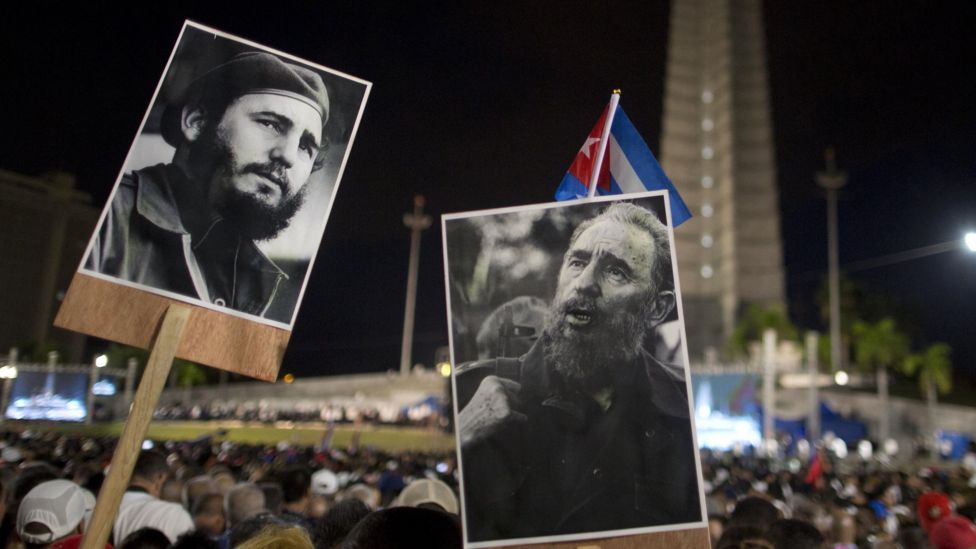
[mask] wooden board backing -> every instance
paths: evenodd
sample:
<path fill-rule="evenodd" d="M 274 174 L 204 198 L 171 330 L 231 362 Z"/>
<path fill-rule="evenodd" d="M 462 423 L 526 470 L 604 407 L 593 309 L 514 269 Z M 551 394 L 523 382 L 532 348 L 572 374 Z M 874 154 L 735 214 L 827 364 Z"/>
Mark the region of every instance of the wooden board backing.
<path fill-rule="evenodd" d="M 601 539 L 582 540 L 565 542 L 504 546 L 507 547 L 524 547 L 530 549 L 710 549 L 710 539 L 708 527 L 698 527 L 696 528 Z"/>
<path fill-rule="evenodd" d="M 193 311 L 176 353 L 179 358 L 267 381 L 275 381 L 291 332 L 281 329 L 107 281 L 78 272 L 74 276 L 54 322 L 58 327 L 145 349 L 150 347 L 161 320 L 170 304 L 188 305 Z"/>

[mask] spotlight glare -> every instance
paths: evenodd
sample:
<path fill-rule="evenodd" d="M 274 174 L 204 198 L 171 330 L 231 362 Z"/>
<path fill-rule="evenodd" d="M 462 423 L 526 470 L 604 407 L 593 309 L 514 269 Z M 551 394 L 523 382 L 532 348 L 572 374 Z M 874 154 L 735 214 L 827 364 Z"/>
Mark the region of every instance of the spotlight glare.
<path fill-rule="evenodd" d="M 964 241 L 969 251 L 976 252 L 976 232 L 969 232 L 964 236 Z"/>

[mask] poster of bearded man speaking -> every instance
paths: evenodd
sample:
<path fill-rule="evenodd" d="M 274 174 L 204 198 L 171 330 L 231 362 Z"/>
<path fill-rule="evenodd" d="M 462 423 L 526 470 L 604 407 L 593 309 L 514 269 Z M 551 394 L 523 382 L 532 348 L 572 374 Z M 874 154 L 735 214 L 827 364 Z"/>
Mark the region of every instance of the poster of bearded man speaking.
<path fill-rule="evenodd" d="M 97 277 L 285 329 L 292 326 L 370 88 L 368 82 L 187 21 L 79 270 Z"/>
<path fill-rule="evenodd" d="M 683 346 L 684 334 L 666 192 L 659 191 L 600 199 L 448 215 L 443 220 L 451 347 L 454 365 L 455 421 L 461 465 L 463 516 L 466 546 L 479 547 L 614 536 L 700 527 L 704 524 L 703 495 L 690 398 L 690 376 Z"/>

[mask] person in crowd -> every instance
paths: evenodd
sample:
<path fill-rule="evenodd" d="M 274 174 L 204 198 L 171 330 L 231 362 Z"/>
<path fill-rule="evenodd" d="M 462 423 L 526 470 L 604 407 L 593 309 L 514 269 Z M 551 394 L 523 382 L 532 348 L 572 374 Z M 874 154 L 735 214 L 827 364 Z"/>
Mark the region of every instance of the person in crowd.
<path fill-rule="evenodd" d="M 277 475 L 283 494 L 284 504 L 280 515 L 287 521 L 309 529 L 312 525 L 307 513 L 310 499 L 311 479 L 311 474 L 306 468 L 299 466 L 290 466 L 282 471 Z"/>
<path fill-rule="evenodd" d="M 780 518 L 780 513 L 776 508 L 768 499 L 756 496 L 749 496 L 737 502 L 725 527 L 732 527 L 741 526 L 754 527 L 764 532 L 776 521 Z"/>
<path fill-rule="evenodd" d="M 213 538 L 202 531 L 196 531 L 183 534 L 178 538 L 176 542 L 169 546 L 168 549 L 219 549 L 219 545 Z"/>
<path fill-rule="evenodd" d="M 238 546 L 239 549 L 315 549 L 307 531 L 299 525 L 269 525 L 263 529 L 255 536 Z"/>
<path fill-rule="evenodd" d="M 278 517 L 268 512 L 263 512 L 245 519 L 235 525 L 226 535 L 226 545 L 221 546 L 231 549 L 234 549 L 256 536 L 265 528 L 271 526 L 288 526 L 288 524 Z"/>
<path fill-rule="evenodd" d="M 194 507 L 191 509 L 196 532 L 201 532 L 212 537 L 217 537 L 224 533 L 227 523 L 224 506 L 224 497 L 218 493 L 214 492 L 197 497 Z"/>
<path fill-rule="evenodd" d="M 752 526 L 734 526 L 724 529 L 723 533 L 715 545 L 713 549 L 774 549 L 772 543 L 765 535 L 762 529 Z"/>
<path fill-rule="evenodd" d="M 79 486 L 70 481 L 57 479 L 40 483 L 28 492 L 21 501 L 17 511 L 16 526 L 17 534 L 27 549 L 45 549 L 52 543 L 75 534 L 82 534 L 84 530 L 85 501 Z"/>
<path fill-rule="evenodd" d="M 256 484 L 249 482 L 242 482 L 234 486 L 225 496 L 225 506 L 227 514 L 228 526 L 232 528 L 243 520 L 268 511 L 266 505 L 264 493 Z"/>
<path fill-rule="evenodd" d="M 435 479 L 422 478 L 412 481 L 401 493 L 394 502 L 394 506 L 404 506 L 434 509 L 452 514 L 458 514 L 460 509 L 457 497 L 448 485 L 442 481 Z"/>
<path fill-rule="evenodd" d="M 410 507 L 394 507 L 370 513 L 353 528 L 340 546 L 341 549 L 412 549 L 422 547 L 430 549 L 460 549 L 462 545 L 461 529 L 458 520 L 450 515 L 436 510 Z"/>
<path fill-rule="evenodd" d="M 177 503 L 162 501 L 159 497 L 163 485 L 169 476 L 170 472 L 166 457 L 160 452 L 153 450 L 143 450 L 137 458 L 129 485 L 122 497 L 113 528 L 113 540 L 124 540 L 130 533 L 143 528 L 151 528 L 162 531 L 171 543 L 181 534 L 193 530 L 194 523 L 187 510 Z"/>
<path fill-rule="evenodd" d="M 356 524 L 371 512 L 371 508 L 359 499 L 348 499 L 335 504 L 316 525 L 315 534 L 316 545 L 317 549 L 336 549 Z"/>
<path fill-rule="evenodd" d="M 9 503 L 6 507 L 6 513 L 0 526 L 0 543 L 6 543 L 6 540 L 15 540 L 14 535 L 17 513 L 20 503 L 27 493 L 42 482 L 56 479 L 60 477 L 60 471 L 52 465 L 43 463 L 36 463 L 32 464 L 22 464 L 12 488 L 9 498 Z M 18 459 L 14 463 L 19 461 L 20 452 L 18 450 Z"/>
<path fill-rule="evenodd" d="M 969 519 L 956 515 L 950 515 L 937 522 L 932 528 L 929 534 L 929 540 L 934 549 L 971 549 L 976 547 L 976 526 Z"/>
<path fill-rule="evenodd" d="M 131 531 L 118 545 L 118 549 L 166 549 L 170 546 L 171 541 L 165 533 L 155 528 L 149 527 L 144 527 Z"/>
<path fill-rule="evenodd" d="M 184 508 L 191 510 L 195 507 L 197 499 L 204 495 L 218 492 L 219 488 L 215 480 L 210 475 L 198 475 L 189 479 L 184 483 L 181 498 Z"/>
<path fill-rule="evenodd" d="M 265 506 L 269 512 L 275 515 L 280 516 L 284 507 L 284 494 L 281 484 L 277 482 L 262 481 L 257 483 L 265 496 Z"/>
<path fill-rule="evenodd" d="M 775 549 L 823 549 L 826 540 L 822 534 L 810 523 L 794 519 L 779 519 L 771 524 L 765 533 L 765 537 L 771 541 Z"/>

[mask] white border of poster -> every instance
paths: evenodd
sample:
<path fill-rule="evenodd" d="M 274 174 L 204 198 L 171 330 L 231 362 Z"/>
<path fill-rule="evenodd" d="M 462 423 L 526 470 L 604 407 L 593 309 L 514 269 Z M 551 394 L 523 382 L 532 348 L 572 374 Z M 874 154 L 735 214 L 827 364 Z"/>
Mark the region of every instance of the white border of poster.
<path fill-rule="evenodd" d="M 530 543 L 560 542 L 615 537 L 707 527 L 701 465 L 695 428 L 690 369 L 685 341 L 684 317 L 682 307 L 669 199 L 667 191 L 651 191 L 644 193 L 599 197 L 587 200 L 560 202 L 442 215 L 442 226 L 447 309 L 452 363 L 456 366 L 452 375 L 452 389 L 454 397 L 455 431 L 457 440 L 458 464 L 461 479 L 462 523 L 464 527 L 464 546 L 473 548 L 507 546 Z M 508 270 L 520 264 L 520 269 L 536 267 L 539 275 L 534 277 L 536 281 L 559 273 L 570 236 L 578 223 L 568 227 L 568 220 L 575 219 L 579 222 L 593 217 L 612 202 L 630 202 L 649 205 L 648 209 L 666 217 L 662 220 L 667 228 L 671 254 L 673 283 L 676 303 L 671 315 L 658 328 L 670 332 L 664 337 L 672 365 L 683 371 L 691 447 L 685 451 L 694 455 L 694 476 L 691 480 L 698 484 L 687 488 L 697 489 L 700 519 L 688 522 L 657 524 L 637 527 L 613 528 L 564 533 L 543 533 L 512 537 L 484 537 L 472 542 L 466 490 L 465 455 L 462 449 L 459 423 L 458 382 L 459 369 L 463 372 L 485 361 L 483 341 L 479 341 L 479 356 L 473 356 L 474 350 L 470 341 L 474 336 L 475 324 L 481 324 L 481 333 L 501 308 L 496 302 L 506 300 L 509 295 L 495 297 L 491 304 L 483 304 L 476 314 L 468 314 L 475 300 L 471 293 L 477 284 L 471 282 L 468 293 L 462 293 L 457 284 L 463 284 L 464 280 L 456 280 L 452 273 L 457 273 L 458 262 L 464 264 L 465 273 L 479 272 L 480 278 L 490 278 L 485 273 L 493 268 Z M 484 239 L 480 244 L 469 234 L 462 245 L 455 241 L 454 248 L 467 252 L 466 262 L 448 256 L 453 250 L 449 242 L 454 234 L 462 232 L 450 226 L 457 221 L 469 220 L 481 230 L 480 238 L 490 233 L 497 243 L 498 231 L 509 232 L 504 236 L 516 241 L 527 232 L 526 225 L 509 214 L 524 214 L 531 223 L 548 215 L 560 226 L 560 234 L 567 237 L 558 246 L 548 241 L 551 251 L 543 253 L 549 258 L 539 258 L 539 251 L 530 246 L 523 246 L 515 250 L 494 246 L 492 254 L 501 261 L 493 267 L 487 266 L 494 260 L 480 257 L 485 247 Z M 587 215 L 552 215 L 571 208 L 584 208 Z M 540 285 L 529 284 L 536 296 L 547 303 L 553 294 L 541 295 Z M 515 318 L 516 323 L 539 321 L 539 310 L 533 318 L 531 314 Z M 496 222 L 475 220 L 498 215 L 502 220 Z M 472 266 L 471 248 L 477 248 L 479 257 Z M 554 292 L 555 284 L 551 281 L 547 291 Z M 533 516 L 523 516 L 522 520 L 531 521 Z M 659 347 L 654 354 L 659 357 L 662 353 Z M 541 335 L 537 324 L 535 334 Z M 481 282 L 481 288 L 491 283 Z M 512 315 L 509 311 L 508 318 L 511 324 Z M 524 351 L 524 345 L 515 352 Z M 545 262 L 549 266 L 539 266 Z M 510 289 L 509 293 L 519 293 Z"/>
<path fill-rule="evenodd" d="M 335 198 L 372 86 L 370 82 L 218 30 L 187 20 L 184 24 L 151 100 L 78 268 L 78 272 L 117 284 L 134 288 L 288 331 L 292 329 L 299 310 Z M 329 119 L 323 131 L 323 137 L 332 136 L 321 167 L 314 169 L 308 180 L 305 201 L 286 228 L 273 238 L 255 243 L 259 255 L 291 265 L 291 273 L 278 320 L 237 310 L 199 297 L 152 285 L 128 280 L 85 267 L 126 174 L 157 164 L 171 162 L 175 150 L 161 135 L 159 120 L 169 101 L 178 96 L 193 80 L 236 55 L 245 52 L 263 52 L 318 74 L 325 84 L 329 98 Z"/>

